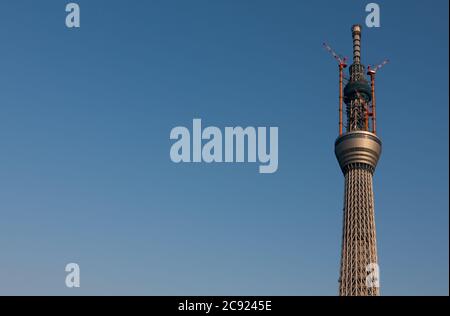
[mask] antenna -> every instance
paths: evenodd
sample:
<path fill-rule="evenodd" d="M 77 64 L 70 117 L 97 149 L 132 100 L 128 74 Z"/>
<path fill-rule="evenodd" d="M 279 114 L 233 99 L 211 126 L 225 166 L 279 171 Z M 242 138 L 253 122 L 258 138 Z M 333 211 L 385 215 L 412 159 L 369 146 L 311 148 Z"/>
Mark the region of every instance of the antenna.
<path fill-rule="evenodd" d="M 352 26 L 353 50 L 353 61 L 356 65 L 360 63 L 361 53 L 361 26 L 357 24 L 356 24 Z"/>

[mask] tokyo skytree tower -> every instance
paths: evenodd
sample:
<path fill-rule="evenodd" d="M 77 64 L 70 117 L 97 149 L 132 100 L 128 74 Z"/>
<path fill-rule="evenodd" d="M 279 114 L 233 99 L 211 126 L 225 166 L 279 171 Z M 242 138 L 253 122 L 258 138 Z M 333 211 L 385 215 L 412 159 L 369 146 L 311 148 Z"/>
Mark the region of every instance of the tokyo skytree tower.
<path fill-rule="evenodd" d="M 382 144 L 376 133 L 375 74 L 387 61 L 373 68 L 368 67 L 367 74 L 364 66 L 361 62 L 361 25 L 352 25 L 353 47 L 353 63 L 349 66 L 349 79 L 345 79 L 342 71 L 347 67 L 346 59 L 339 56 L 328 45 L 324 44 L 327 48 L 339 62 L 339 136 L 335 142 L 335 154 L 345 178 L 342 246 L 339 285 L 339 295 L 344 296 L 376 296 L 380 295 L 379 286 L 379 270 L 378 265 L 373 191 L 372 178 L 381 153 Z M 345 132 L 343 129 L 343 102 L 346 106 L 346 117 Z M 348 81 L 342 89 L 344 79 Z M 370 83 L 366 78 L 366 73 L 370 78 Z"/>

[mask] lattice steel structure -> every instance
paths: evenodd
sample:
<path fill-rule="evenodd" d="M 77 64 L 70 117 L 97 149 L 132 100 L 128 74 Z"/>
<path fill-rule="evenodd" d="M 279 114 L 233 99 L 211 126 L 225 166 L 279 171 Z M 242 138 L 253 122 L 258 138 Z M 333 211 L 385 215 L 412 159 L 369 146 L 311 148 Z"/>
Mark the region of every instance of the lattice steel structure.
<path fill-rule="evenodd" d="M 374 79 L 375 71 L 369 69 L 368 73 L 372 79 L 371 85 L 367 80 L 365 67 L 361 62 L 361 26 L 355 24 L 352 28 L 353 44 L 353 63 L 349 68 L 350 76 L 340 98 L 340 112 L 342 112 L 342 100 L 346 106 L 346 128 L 345 132 L 340 128 L 340 134 L 335 143 L 335 154 L 345 177 L 343 234 L 339 285 L 339 294 L 345 296 L 379 296 L 378 266 L 372 178 L 379 158 L 381 154 L 381 140 L 376 136 L 375 125 L 375 110 Z M 340 115 L 340 127 L 342 125 L 342 115 Z"/>

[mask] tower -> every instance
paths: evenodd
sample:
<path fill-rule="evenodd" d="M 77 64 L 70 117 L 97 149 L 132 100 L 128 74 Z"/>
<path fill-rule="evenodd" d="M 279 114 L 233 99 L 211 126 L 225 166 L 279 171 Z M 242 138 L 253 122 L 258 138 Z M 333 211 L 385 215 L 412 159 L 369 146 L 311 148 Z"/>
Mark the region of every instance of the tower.
<path fill-rule="evenodd" d="M 361 25 L 352 25 L 353 47 L 353 62 L 349 69 L 349 78 L 342 92 L 343 69 L 347 66 L 340 63 L 339 136 L 335 142 L 335 154 L 345 178 L 342 246 L 339 285 L 339 294 L 343 296 L 379 296 L 378 265 L 372 178 L 381 153 L 382 144 L 376 133 L 375 90 L 375 73 L 382 65 L 368 71 L 371 82 L 366 79 L 365 67 L 361 62 Z M 345 132 L 343 131 L 342 110 L 343 101 L 346 106 L 346 117 Z"/>

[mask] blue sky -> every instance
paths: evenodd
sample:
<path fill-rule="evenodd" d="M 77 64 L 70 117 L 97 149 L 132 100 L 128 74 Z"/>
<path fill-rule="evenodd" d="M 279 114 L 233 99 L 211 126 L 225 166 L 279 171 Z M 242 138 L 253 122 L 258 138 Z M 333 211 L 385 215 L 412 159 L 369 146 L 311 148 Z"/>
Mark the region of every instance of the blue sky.
<path fill-rule="evenodd" d="M 0 294 L 272 295 L 337 295 L 338 285 L 344 179 L 332 152 L 337 132 L 337 64 L 321 45 L 324 40 L 344 55 L 351 56 L 351 24 L 365 22 L 365 1 L 203 1 L 77 1 L 81 8 L 81 29 L 65 28 L 65 1 L 39 1 L 9 0 L 0 2 Z M 381 8 L 381 28 L 363 28 L 362 60 L 367 66 L 388 57 L 391 62 L 378 73 L 377 93 L 378 132 L 383 141 L 383 153 L 374 178 L 376 219 L 382 295 L 448 295 L 449 126 L 448 71 L 448 1 L 377 1 Z M 257 164 L 174 164 L 169 158 L 171 128 L 192 125 L 192 118 L 202 118 L 204 126 L 279 126 L 279 168 L 275 174 L 259 174 Z M 81 289 L 66 289 L 64 266 L 71 261 L 81 265 Z"/>

